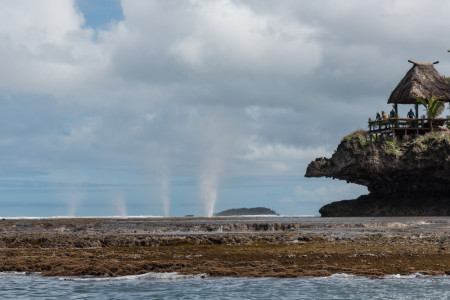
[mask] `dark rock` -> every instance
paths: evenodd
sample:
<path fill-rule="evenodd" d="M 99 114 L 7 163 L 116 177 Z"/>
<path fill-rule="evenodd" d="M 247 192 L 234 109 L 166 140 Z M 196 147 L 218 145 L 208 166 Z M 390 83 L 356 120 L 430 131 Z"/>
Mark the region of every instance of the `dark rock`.
<path fill-rule="evenodd" d="M 441 196 L 433 197 L 417 197 L 403 198 L 387 197 L 383 198 L 369 195 L 363 195 L 354 200 L 346 200 L 333 202 L 322 207 L 319 211 L 322 217 L 354 217 L 377 216 L 450 216 L 450 197 Z"/>
<path fill-rule="evenodd" d="M 355 200 L 348 200 L 331 203 L 321 208 L 319 212 L 324 216 L 422 216 L 426 215 L 441 216 L 450 216 L 450 132 L 435 132 L 405 141 L 392 141 L 384 140 L 373 142 L 367 141 L 365 132 L 359 131 L 344 138 L 331 158 L 319 158 L 308 165 L 305 177 L 329 177 L 367 186 L 370 193 Z"/>

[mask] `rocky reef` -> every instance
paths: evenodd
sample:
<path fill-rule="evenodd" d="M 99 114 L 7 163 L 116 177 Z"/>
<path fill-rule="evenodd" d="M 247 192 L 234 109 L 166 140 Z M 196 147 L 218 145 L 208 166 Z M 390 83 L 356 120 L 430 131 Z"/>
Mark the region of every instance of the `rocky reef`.
<path fill-rule="evenodd" d="M 339 218 L 331 219 L 292 217 L 253 217 L 223 218 L 128 218 L 110 219 L 106 218 L 32 219 L 0 219 L 0 272 L 16 272 L 37 273 L 43 276 L 81 276 L 112 277 L 142 274 L 149 272 L 191 274 L 201 277 L 270 277 L 329 276 L 343 273 L 378 278 L 394 274 L 450 275 L 450 219 L 446 217 L 386 218 L 375 220 L 371 218 Z"/>
<path fill-rule="evenodd" d="M 450 216 L 450 133 L 446 131 L 439 131 L 433 132 L 413 138 L 396 141 L 381 139 L 374 141 L 368 141 L 366 131 L 358 131 L 343 138 L 337 149 L 331 158 L 318 158 L 308 165 L 305 177 L 328 177 L 366 186 L 370 193 L 362 196 L 355 200 L 347 200 L 335 202 L 322 207 L 319 211 L 323 217 L 337 216 Z"/>

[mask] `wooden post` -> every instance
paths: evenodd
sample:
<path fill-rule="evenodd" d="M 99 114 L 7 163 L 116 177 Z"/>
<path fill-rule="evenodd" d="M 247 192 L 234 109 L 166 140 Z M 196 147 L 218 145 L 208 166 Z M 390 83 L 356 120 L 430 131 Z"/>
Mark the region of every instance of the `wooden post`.
<path fill-rule="evenodd" d="M 415 106 L 415 117 L 418 118 L 419 118 L 418 113 L 418 105 L 420 104 L 416 103 Z"/>

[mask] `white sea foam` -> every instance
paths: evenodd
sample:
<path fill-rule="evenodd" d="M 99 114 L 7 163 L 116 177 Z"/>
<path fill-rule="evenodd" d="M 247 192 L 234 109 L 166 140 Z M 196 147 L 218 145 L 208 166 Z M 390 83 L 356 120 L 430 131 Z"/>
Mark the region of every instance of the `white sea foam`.
<path fill-rule="evenodd" d="M 358 276 L 350 274 L 342 273 L 335 273 L 337 274 L 333 274 L 329 276 L 323 277 L 326 278 L 346 278 L 344 279 L 350 278 L 354 278 L 358 277 Z"/>
<path fill-rule="evenodd" d="M 426 221 L 425 221 L 421 221 L 416 224 L 421 225 L 431 225 L 434 223 Z"/>
<path fill-rule="evenodd" d="M 386 279 L 405 279 L 424 278 L 446 278 L 449 276 L 445 275 L 426 275 L 419 273 L 415 273 L 413 274 L 404 275 L 398 274 L 387 275 L 382 278 Z"/>
<path fill-rule="evenodd" d="M 19 275 L 30 275 L 30 273 L 23 272 L 20 272 L 12 271 L 10 272 L 0 272 L 0 276 L 4 276 Z M 32 275 L 39 274 L 37 273 L 31 273 Z"/>
<path fill-rule="evenodd" d="M 405 275 L 397 274 L 387 275 L 382 278 L 386 279 L 405 279 L 418 278 L 423 277 L 425 276 L 419 273 L 414 273 L 416 274 L 411 274 Z"/>
<path fill-rule="evenodd" d="M 147 280 L 160 280 L 164 281 L 173 280 L 198 279 L 206 278 L 208 274 L 184 275 L 175 272 L 159 273 L 152 272 L 139 275 L 131 275 L 116 277 L 93 277 L 89 276 L 85 277 L 63 277 L 59 278 L 60 280 L 69 281 L 89 282 L 96 281 L 124 281 Z"/>
<path fill-rule="evenodd" d="M 426 275 L 419 273 L 416 273 L 412 274 L 404 275 L 398 274 L 386 275 L 381 278 L 384 279 L 424 279 L 428 278 L 445 279 L 450 279 L 450 276 L 444 275 Z M 329 276 L 319 277 L 316 278 L 325 279 L 355 279 L 359 278 L 364 279 L 369 279 L 368 277 L 349 274 L 343 273 L 337 273 Z"/>

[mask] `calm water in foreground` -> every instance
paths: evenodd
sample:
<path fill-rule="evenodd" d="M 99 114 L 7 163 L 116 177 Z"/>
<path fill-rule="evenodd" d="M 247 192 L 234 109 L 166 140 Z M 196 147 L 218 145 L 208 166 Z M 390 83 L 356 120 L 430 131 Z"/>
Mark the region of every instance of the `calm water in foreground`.
<path fill-rule="evenodd" d="M 0 299 L 148 299 L 280 299 L 450 299 L 450 277 L 446 276 L 438 277 L 430 277 L 418 275 L 406 276 L 389 276 L 382 279 L 373 279 L 344 275 L 335 275 L 330 277 L 314 278 L 279 279 L 271 278 L 202 278 L 198 276 L 181 276 L 173 273 L 130 276 L 113 279 L 91 278 L 47 278 L 36 275 L 10 274 L 0 273 Z"/>

